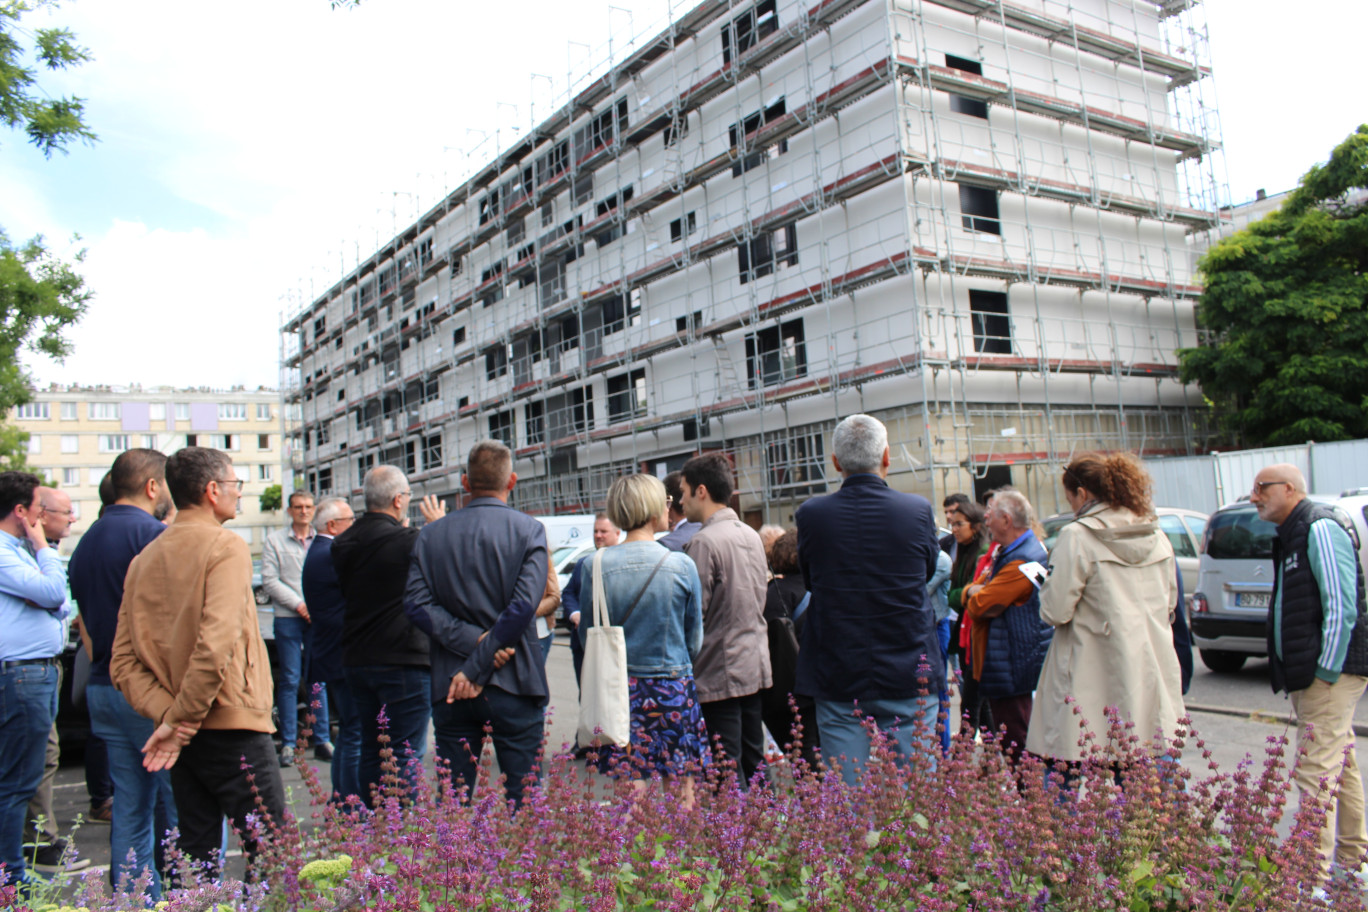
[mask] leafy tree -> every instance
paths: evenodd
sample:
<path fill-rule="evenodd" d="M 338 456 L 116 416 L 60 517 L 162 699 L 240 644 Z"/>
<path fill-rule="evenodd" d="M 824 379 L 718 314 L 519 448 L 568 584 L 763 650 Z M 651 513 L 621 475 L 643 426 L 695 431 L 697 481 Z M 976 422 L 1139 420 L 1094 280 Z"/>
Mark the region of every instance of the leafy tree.
<path fill-rule="evenodd" d="M 282 505 L 282 486 L 279 484 L 273 484 L 264 489 L 259 498 L 259 505 L 261 510 L 272 512 L 279 510 Z"/>
<path fill-rule="evenodd" d="M 92 143 L 96 138 L 84 122 L 83 100 L 75 97 L 47 98 L 37 87 L 35 68 L 24 65 L 24 46 L 20 38 L 30 39 L 35 61 L 50 70 L 62 70 L 88 61 L 92 58 L 87 50 L 75 44 L 73 34 L 65 28 L 41 28 L 30 31 L 20 26 L 19 21 L 24 14 L 38 8 L 57 5 L 51 0 L 0 0 L 0 119 L 8 128 L 24 128 L 30 141 L 49 157 L 55 151 L 66 151 L 68 144 L 76 139 Z"/>
<path fill-rule="evenodd" d="M 1368 161 L 1368 125 L 1362 125 L 1335 148 L 1326 164 L 1313 166 L 1279 210 L 1213 245 L 1199 263 L 1205 286 L 1197 311 L 1198 323 L 1213 336 L 1207 345 L 1179 350 L 1182 380 L 1198 382 L 1234 440 L 1247 446 L 1278 445 L 1368 437 L 1368 243 Z"/>
<path fill-rule="evenodd" d="M 40 235 L 17 247 L 0 228 L 0 420 L 13 407 L 31 399 L 31 380 L 19 361 L 20 350 L 39 352 L 59 360 L 70 352 L 70 344 L 61 333 L 81 318 L 91 294 L 80 275 L 69 265 L 51 254 Z M 73 141 L 93 142 L 97 136 L 85 125 L 82 99 L 72 97 L 48 98 L 38 85 L 36 68 L 24 64 L 29 44 L 35 64 L 51 70 L 65 69 L 91 60 L 89 52 L 75 44 L 73 35 L 64 28 L 27 29 L 20 24 L 21 16 L 38 8 L 56 5 L 49 0 L 0 0 L 0 124 L 12 129 L 22 129 L 47 158 L 55 151 L 66 152 Z M 0 467 L 23 467 L 28 434 L 0 421 Z"/>

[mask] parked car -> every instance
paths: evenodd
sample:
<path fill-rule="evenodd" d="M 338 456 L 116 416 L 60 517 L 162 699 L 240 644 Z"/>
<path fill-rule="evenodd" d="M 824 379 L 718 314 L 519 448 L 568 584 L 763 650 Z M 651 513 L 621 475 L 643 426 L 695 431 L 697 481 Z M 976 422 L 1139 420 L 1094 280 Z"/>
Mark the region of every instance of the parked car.
<path fill-rule="evenodd" d="M 1156 512 L 1161 529 L 1171 543 L 1183 581 L 1185 601 L 1191 615 L 1194 594 L 1198 588 L 1198 584 L 1202 535 L 1208 521 L 1208 515 L 1199 511 L 1170 507 L 1157 507 Z M 1050 516 L 1042 522 L 1046 535 L 1043 542 L 1047 550 L 1051 550 L 1062 527 L 1075 518 L 1073 512 Z"/>
<path fill-rule="evenodd" d="M 1242 668 L 1249 656 L 1267 656 L 1266 626 L 1273 585 L 1272 546 L 1277 526 L 1259 517 L 1255 506 L 1245 497 L 1220 508 L 1209 518 L 1204 534 L 1198 584 L 1192 605 L 1191 626 L 1194 643 L 1204 664 L 1214 672 L 1233 672 Z M 1368 504 L 1368 494 L 1360 495 L 1356 521 L 1351 511 L 1355 499 L 1311 494 L 1308 499 L 1332 506 L 1344 524 L 1353 529 L 1356 548 L 1368 533 L 1363 507 Z M 1360 548 L 1360 561 L 1365 558 Z"/>

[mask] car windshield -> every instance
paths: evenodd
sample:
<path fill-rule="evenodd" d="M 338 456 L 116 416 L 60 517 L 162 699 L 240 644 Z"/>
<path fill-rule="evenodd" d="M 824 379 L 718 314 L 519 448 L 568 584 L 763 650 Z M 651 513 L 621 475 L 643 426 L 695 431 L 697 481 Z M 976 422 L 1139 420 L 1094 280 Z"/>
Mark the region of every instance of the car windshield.
<path fill-rule="evenodd" d="M 1272 555 L 1272 543 L 1276 535 L 1276 526 L 1272 523 L 1259 518 L 1255 509 L 1251 506 L 1219 511 L 1210 517 L 1206 532 L 1206 552 L 1209 557 L 1216 559 L 1270 559 Z"/>
<path fill-rule="evenodd" d="M 554 566 L 559 567 L 563 561 L 572 555 L 582 547 L 577 543 L 576 545 L 564 546 L 557 548 L 552 554 L 551 560 Z"/>

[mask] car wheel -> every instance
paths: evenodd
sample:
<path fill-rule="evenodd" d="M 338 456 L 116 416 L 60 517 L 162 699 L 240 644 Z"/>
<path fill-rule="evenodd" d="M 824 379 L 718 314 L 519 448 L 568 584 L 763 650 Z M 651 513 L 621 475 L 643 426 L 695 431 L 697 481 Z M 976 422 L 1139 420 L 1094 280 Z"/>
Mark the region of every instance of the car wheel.
<path fill-rule="evenodd" d="M 1244 665 L 1248 657 L 1244 654 L 1218 650 L 1208 650 L 1204 649 L 1199 651 L 1202 661 L 1210 670 L 1220 673 L 1232 673 L 1240 670 Z"/>

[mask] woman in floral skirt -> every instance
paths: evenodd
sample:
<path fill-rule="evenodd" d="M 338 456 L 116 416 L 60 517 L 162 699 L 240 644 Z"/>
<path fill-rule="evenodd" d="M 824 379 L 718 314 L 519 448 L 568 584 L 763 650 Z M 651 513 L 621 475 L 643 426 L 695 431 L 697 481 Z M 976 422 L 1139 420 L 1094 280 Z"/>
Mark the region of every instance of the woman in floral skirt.
<path fill-rule="evenodd" d="M 598 767 L 605 773 L 631 776 L 639 790 L 656 774 L 681 777 L 683 784 L 683 805 L 693 805 L 693 773 L 710 763 L 709 743 L 696 693 L 692 663 L 702 644 L 701 586 L 695 565 L 685 554 L 668 550 L 655 542 L 655 533 L 669 530 L 664 484 L 654 476 L 640 474 L 620 477 L 611 487 L 607 499 L 607 516 L 628 534 L 622 544 L 597 552 L 610 624 L 624 628 L 629 679 L 631 719 L 630 743 L 626 748 L 598 747 Z M 592 591 L 594 569 L 587 567 L 586 591 Z M 583 611 L 585 628 L 593 625 L 593 611 Z"/>

